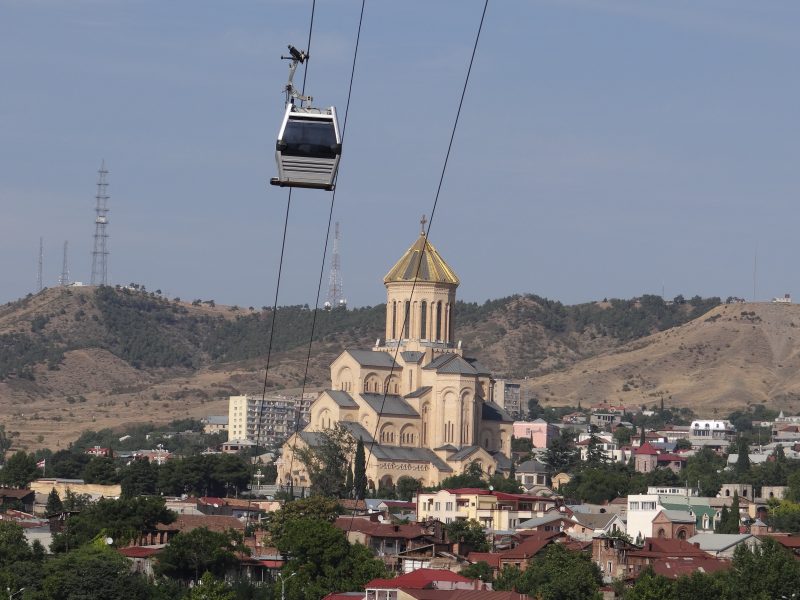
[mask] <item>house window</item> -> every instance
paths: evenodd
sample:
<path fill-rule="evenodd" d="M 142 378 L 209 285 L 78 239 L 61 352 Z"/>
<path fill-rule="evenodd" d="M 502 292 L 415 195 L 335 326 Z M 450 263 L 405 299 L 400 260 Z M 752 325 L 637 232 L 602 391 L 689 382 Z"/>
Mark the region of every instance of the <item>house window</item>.
<path fill-rule="evenodd" d="M 435 511 L 440 511 L 440 502 L 435 502 L 435 503 L 434 507 Z"/>
<path fill-rule="evenodd" d="M 446 506 L 445 510 L 448 511 L 452 511 L 453 509 L 453 503 L 451 502 L 446 502 Z"/>
<path fill-rule="evenodd" d="M 634 501 L 636 502 L 630 502 L 630 510 L 634 511 L 635 510 L 639 510 L 640 505 L 638 501 Z"/>

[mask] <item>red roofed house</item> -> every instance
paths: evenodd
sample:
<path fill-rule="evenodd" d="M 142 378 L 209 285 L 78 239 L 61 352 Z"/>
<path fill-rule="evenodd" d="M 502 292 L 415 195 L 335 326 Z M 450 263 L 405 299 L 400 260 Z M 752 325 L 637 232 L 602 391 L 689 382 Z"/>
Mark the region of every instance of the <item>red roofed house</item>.
<path fill-rule="evenodd" d="M 634 451 L 634 463 L 636 472 L 647 473 L 654 471 L 656 469 L 658 461 L 658 451 L 648 442 L 646 442 Z"/>
<path fill-rule="evenodd" d="M 477 589 L 481 583 L 445 569 L 418 569 L 392 579 L 375 579 L 369 582 L 365 586 L 367 598 L 380 598 L 379 591 L 387 590 L 412 589 L 436 589 L 440 590 Z"/>
<path fill-rule="evenodd" d="M 155 576 L 153 561 L 153 557 L 160 552 L 162 548 L 135 546 L 117 549 L 119 553 L 131 562 L 131 572 L 141 574 L 152 580 Z"/>

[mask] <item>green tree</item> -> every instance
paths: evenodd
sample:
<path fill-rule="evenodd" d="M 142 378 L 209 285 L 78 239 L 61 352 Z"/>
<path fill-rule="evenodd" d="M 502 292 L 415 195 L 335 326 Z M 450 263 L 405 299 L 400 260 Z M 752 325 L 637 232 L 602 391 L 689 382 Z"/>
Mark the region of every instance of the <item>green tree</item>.
<path fill-rule="evenodd" d="M 571 471 L 578 461 L 578 456 L 573 444 L 572 436 L 567 430 L 562 430 L 559 436 L 553 440 L 545 453 L 544 461 L 550 468 L 551 473 L 566 472 Z"/>
<path fill-rule="evenodd" d="M 41 585 L 44 598 L 48 600 L 72 600 L 98 598 L 106 600 L 150 600 L 151 590 L 144 577 L 131 573 L 129 561 L 114 550 L 94 545 L 89 545 L 56 557 L 47 563 Z"/>
<path fill-rule="evenodd" d="M 543 600 L 558 600 L 570 598 L 591 599 L 601 600 L 602 596 L 599 591 L 602 579 L 599 567 L 593 562 L 588 554 L 567 550 L 563 544 L 552 544 L 538 557 L 529 561 L 528 567 L 523 572 L 516 586 L 516 590 L 525 594 L 535 594 Z"/>
<path fill-rule="evenodd" d="M 209 572 L 205 572 L 199 581 L 199 584 L 192 588 L 185 597 L 185 600 L 236 600 L 236 595 L 234 591 L 230 589 L 224 581 L 216 578 Z"/>
<path fill-rule="evenodd" d="M 800 564 L 792 555 L 771 538 L 765 538 L 759 547 L 751 549 L 742 544 L 736 548 L 728 576 L 728 597 L 737 600 L 771 600 L 775 598 L 790 598 L 800 590 Z"/>
<path fill-rule="evenodd" d="M 619 463 L 612 463 L 596 467 L 583 469 L 575 473 L 571 481 L 561 489 L 564 496 L 591 503 L 602 503 L 627 494 L 633 481 L 634 473 L 632 469 Z"/>
<path fill-rule="evenodd" d="M 334 427 L 317 433 L 317 442 L 312 446 L 297 448 L 296 455 L 308 473 L 312 491 L 317 494 L 340 498 L 348 495 L 345 487 L 350 456 L 352 455 L 355 444 L 351 434 L 341 423 L 337 423 Z"/>
<path fill-rule="evenodd" d="M 787 478 L 787 484 L 788 488 L 786 492 L 785 499 L 795 502 L 800 502 L 800 469 L 790 474 Z"/>
<path fill-rule="evenodd" d="M 624 596 L 624 600 L 677 600 L 674 595 L 675 589 L 675 582 L 660 575 L 656 575 L 650 566 L 641 573 L 633 587 L 626 592 Z"/>
<path fill-rule="evenodd" d="M 421 483 L 412 477 L 408 476 L 402 476 L 397 480 L 396 491 L 398 498 L 405 501 L 410 501 L 414 495 L 418 492 L 421 487 Z"/>
<path fill-rule="evenodd" d="M 615 440 L 619 446 L 625 446 L 630 445 L 632 436 L 631 430 L 626 427 L 618 426 L 614 431 L 613 436 Z"/>
<path fill-rule="evenodd" d="M 718 600 L 726 596 L 725 584 L 727 574 L 723 573 L 711 575 L 697 571 L 690 576 L 683 576 L 674 581 L 674 594 L 673 599 L 678 600 L 688 599 L 695 600 Z"/>
<path fill-rule="evenodd" d="M 11 440 L 6 431 L 4 424 L 0 424 L 0 465 L 5 464 L 5 456 L 6 452 L 10 449 L 12 444 Z"/>
<path fill-rule="evenodd" d="M 589 467 L 597 467 L 608 463 L 607 458 L 601 446 L 603 442 L 598 436 L 591 434 L 588 441 L 587 452 L 587 458 L 585 465 Z"/>
<path fill-rule="evenodd" d="M 345 537 L 345 533 L 328 522 L 306 518 L 302 518 L 287 522 L 282 534 L 275 540 L 277 548 L 290 559 L 283 570 L 284 577 L 293 572 L 298 575 L 286 581 L 287 598 L 294 600 L 316 600 L 333 591 L 350 591 L 363 590 L 363 585 L 375 577 L 387 577 L 384 564 L 373 557 L 371 551 L 361 544 L 350 544 Z"/>
<path fill-rule="evenodd" d="M 158 475 L 158 466 L 151 463 L 147 458 L 140 460 L 135 460 L 122 471 L 120 479 L 122 496 L 127 497 L 134 497 L 144 495 L 154 495 L 157 489 Z"/>
<path fill-rule="evenodd" d="M 51 515 L 63 511 L 63 504 L 59 495 L 56 489 L 52 488 L 48 496 L 45 509 L 47 515 Z"/>
<path fill-rule="evenodd" d="M 486 561 L 479 561 L 461 569 L 460 575 L 472 579 L 478 579 L 484 582 L 493 583 L 493 569 Z"/>
<path fill-rule="evenodd" d="M 346 474 L 345 488 L 346 492 L 346 497 L 350 498 L 354 496 L 354 483 L 353 470 L 348 466 Z"/>
<path fill-rule="evenodd" d="M 231 530 L 226 533 L 218 533 L 202 527 L 186 533 L 180 533 L 171 539 L 169 543 L 159 555 L 157 566 L 157 574 L 188 581 L 199 581 L 202 574 L 207 572 L 218 578 L 224 577 L 227 570 L 238 564 L 237 552 L 250 553 L 244 545 L 242 535 Z"/>
<path fill-rule="evenodd" d="M 50 548 L 55 552 L 60 552 L 83 545 L 100 536 L 111 537 L 116 545 L 123 545 L 137 536 L 143 531 L 155 529 L 158 523 L 168 524 L 175 520 L 175 513 L 167 509 L 163 498 L 155 497 L 136 497 L 138 498 L 102 499 L 83 508 L 79 514 L 71 516 L 63 532 L 55 535 Z"/>
<path fill-rule="evenodd" d="M 106 485 L 119 483 L 119 478 L 114 460 L 109 457 L 95 456 L 89 461 L 84 470 L 83 474 L 83 478 L 87 483 L 100 484 Z"/>
<path fill-rule="evenodd" d="M 523 487 L 515 478 L 505 477 L 497 473 L 490 477 L 488 483 L 490 488 L 495 491 L 507 493 L 523 493 Z"/>
<path fill-rule="evenodd" d="M 498 574 L 494 582 L 493 589 L 500 591 L 512 591 L 517 589 L 522 573 L 521 569 L 514 565 L 505 564 Z"/>
<path fill-rule="evenodd" d="M 354 469 L 353 480 L 356 498 L 360 500 L 365 498 L 367 487 L 366 464 L 364 443 L 362 438 L 359 438 L 356 449 L 354 464 Z"/>
<path fill-rule="evenodd" d="M 789 500 L 784 500 L 770 504 L 770 514 L 768 518 L 768 523 L 777 531 L 791 533 L 800 533 L 800 503 L 796 503 Z"/>
<path fill-rule="evenodd" d="M 483 528 L 477 520 L 456 520 L 444 526 L 448 538 L 451 542 L 463 544 L 477 552 L 485 552 L 490 551 L 491 547 Z"/>
<path fill-rule="evenodd" d="M 487 488 L 488 484 L 484 477 L 483 471 L 479 462 L 476 460 L 466 465 L 462 474 L 449 476 L 440 482 L 439 489 L 453 489 L 469 487 L 480 488 Z"/>
<path fill-rule="evenodd" d="M 41 475 L 37 465 L 36 457 L 21 450 L 14 454 L 7 460 L 5 465 L 0 471 L 0 483 L 7 486 L 18 488 L 24 488 L 32 481 Z"/>
<path fill-rule="evenodd" d="M 738 476 L 746 473 L 750 470 L 749 446 L 745 437 L 744 436 L 740 436 L 737 446 L 738 455 L 734 470 Z"/>
<path fill-rule="evenodd" d="M 676 441 L 675 448 L 677 450 L 691 450 L 692 444 L 690 440 L 686 438 L 681 438 Z"/>
<path fill-rule="evenodd" d="M 303 519 L 309 519 L 322 522 L 333 523 L 342 512 L 341 506 L 337 500 L 320 496 L 313 496 L 309 498 L 296 500 L 285 504 L 278 510 L 268 514 L 266 528 L 270 534 L 273 544 L 277 543 L 277 540 L 282 538 L 287 525 L 291 522 Z"/>
<path fill-rule="evenodd" d="M 719 456 L 712 450 L 708 448 L 704 448 L 688 459 L 686 469 L 682 472 L 681 477 L 692 485 L 699 484 L 700 492 L 701 496 L 715 497 L 721 488 L 722 482 L 722 477 L 720 473 L 725 466 L 725 459 Z"/>

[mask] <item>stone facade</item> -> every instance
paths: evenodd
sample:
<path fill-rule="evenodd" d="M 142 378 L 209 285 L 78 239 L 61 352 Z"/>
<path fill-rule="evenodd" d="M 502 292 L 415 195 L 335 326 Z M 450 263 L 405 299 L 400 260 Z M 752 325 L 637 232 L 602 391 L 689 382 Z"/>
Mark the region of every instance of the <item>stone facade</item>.
<path fill-rule="evenodd" d="M 387 294 L 385 338 L 369 350 L 345 350 L 331 364 L 331 388 L 322 392 L 312 404 L 309 425 L 285 444 L 279 466 L 279 482 L 308 486 L 307 473 L 293 455 L 295 445 L 313 445 L 321 432 L 340 423 L 365 442 L 367 453 L 367 473 L 370 487 L 391 486 L 403 475 L 414 477 L 426 485 L 435 485 L 448 476 L 462 472 L 474 460 L 490 475 L 508 468 L 513 421 L 510 415 L 490 399 L 494 381 L 488 370 L 476 360 L 467 357 L 453 338 L 455 294 L 459 279 L 423 234 L 418 239 L 384 278 Z"/>

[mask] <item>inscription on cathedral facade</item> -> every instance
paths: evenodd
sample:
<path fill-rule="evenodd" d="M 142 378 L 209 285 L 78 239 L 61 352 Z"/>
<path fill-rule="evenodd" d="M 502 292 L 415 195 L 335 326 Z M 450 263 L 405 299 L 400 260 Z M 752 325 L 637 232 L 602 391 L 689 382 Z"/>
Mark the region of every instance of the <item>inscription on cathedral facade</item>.
<path fill-rule="evenodd" d="M 393 462 L 385 462 L 381 463 L 378 463 L 378 469 L 386 470 L 409 471 L 428 471 L 429 465 L 425 464 L 409 463 Z"/>

